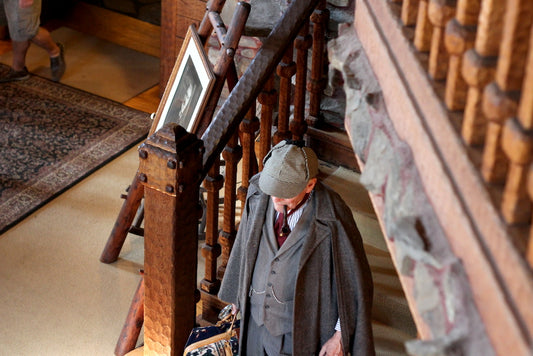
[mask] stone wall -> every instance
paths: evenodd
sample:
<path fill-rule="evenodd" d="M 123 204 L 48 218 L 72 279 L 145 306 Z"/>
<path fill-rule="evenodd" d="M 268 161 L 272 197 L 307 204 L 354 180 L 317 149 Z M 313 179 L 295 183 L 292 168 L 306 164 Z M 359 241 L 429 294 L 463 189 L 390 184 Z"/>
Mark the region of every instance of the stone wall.
<path fill-rule="evenodd" d="M 494 353 L 473 300 L 471 290 L 461 262 L 453 253 L 425 192 L 414 163 L 410 147 L 399 139 L 386 110 L 395 110 L 386 107 L 379 86 L 352 25 L 340 26 L 339 38 L 328 42 L 330 66 L 341 73 L 342 83 L 346 97 L 346 109 L 345 124 L 355 152 L 363 166 L 361 181 L 368 189 L 375 204 L 376 211 L 382 220 L 386 236 L 400 276 L 412 289 L 404 291 L 414 306 L 413 314 L 423 340 L 414 340 L 406 344 L 409 353 L 413 355 L 493 355 Z"/>

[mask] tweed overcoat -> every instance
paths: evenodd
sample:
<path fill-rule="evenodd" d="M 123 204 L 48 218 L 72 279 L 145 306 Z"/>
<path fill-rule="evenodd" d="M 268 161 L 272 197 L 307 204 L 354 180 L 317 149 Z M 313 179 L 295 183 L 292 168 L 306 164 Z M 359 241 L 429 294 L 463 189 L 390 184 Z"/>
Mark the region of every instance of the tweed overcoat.
<path fill-rule="evenodd" d="M 293 354 L 302 356 L 317 355 L 321 347 L 333 334 L 336 321 L 340 318 L 344 355 L 374 355 L 374 349 L 371 325 L 371 309 L 373 288 L 370 270 L 363 248 L 362 240 L 350 210 L 338 195 L 318 181 L 306 209 L 314 209 L 314 220 L 302 248 L 302 253 L 297 274 L 294 300 L 293 331 Z M 262 192 L 258 185 L 259 174 L 251 179 L 240 225 L 218 296 L 224 301 L 236 304 L 242 314 L 240 346 L 246 345 L 246 330 L 249 317 L 249 291 L 268 203 L 270 197 Z M 245 350 L 241 350 L 241 355 L 246 355 Z"/>

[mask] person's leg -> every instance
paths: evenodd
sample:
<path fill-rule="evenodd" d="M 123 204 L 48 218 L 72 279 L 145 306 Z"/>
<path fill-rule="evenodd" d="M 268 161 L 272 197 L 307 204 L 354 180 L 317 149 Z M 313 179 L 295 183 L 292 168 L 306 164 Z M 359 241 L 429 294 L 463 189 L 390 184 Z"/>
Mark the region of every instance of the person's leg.
<path fill-rule="evenodd" d="M 12 66 L 15 71 L 21 71 L 25 66 L 25 59 L 30 43 L 31 38 L 37 34 L 39 29 L 39 15 L 41 7 L 41 3 L 40 0 L 35 1 L 32 7 L 24 8 L 20 8 L 19 5 L 18 0 L 2 0 L 3 2 L 5 12 L 4 14 L 6 18 L 13 47 L 13 64 Z"/>
<path fill-rule="evenodd" d="M 14 56 L 13 65 L 13 69 L 17 71 L 25 68 L 25 60 L 30 41 L 45 50 L 48 54 L 50 58 L 50 64 L 53 81 L 59 81 L 65 70 L 64 51 L 63 47 L 55 42 L 52 38 L 48 30 L 40 26 L 41 0 L 34 0 L 32 7 L 20 8 L 18 4 L 18 0 L 3 0 L 5 3 L 6 16 L 8 21 L 10 32 L 12 32 L 13 50 Z"/>
<path fill-rule="evenodd" d="M 25 66 L 25 58 L 30 42 L 30 41 L 12 41 L 12 47 L 13 55 L 12 66 L 8 73 L 0 78 L 0 83 L 10 82 L 15 81 L 20 81 L 28 79 L 30 75 Z"/>
<path fill-rule="evenodd" d="M 3 0 L 0 0 L 0 40 L 4 40 L 8 38 L 7 18 L 6 17 L 4 8 L 4 4 Z"/>
<path fill-rule="evenodd" d="M 60 48 L 52 38 L 48 30 L 44 29 L 46 28 L 39 27 L 37 34 L 32 38 L 31 37 L 31 42 L 42 48 L 47 51 L 50 58 L 57 57 L 60 55 Z"/>
<path fill-rule="evenodd" d="M 64 49 L 62 45 L 54 41 L 49 31 L 42 27 L 41 27 L 40 22 L 34 32 L 28 32 L 36 34 L 31 37 L 31 42 L 45 50 L 48 54 L 50 58 L 50 64 L 52 80 L 59 81 L 65 71 L 66 67 L 64 59 Z M 41 0 L 34 0 L 34 5 L 32 9 L 32 20 L 36 18 L 38 20 L 41 10 Z"/>
<path fill-rule="evenodd" d="M 13 70 L 18 72 L 24 70 L 25 66 L 25 62 L 26 54 L 30 45 L 30 41 L 16 41 L 12 40 L 13 59 L 12 66 Z"/>

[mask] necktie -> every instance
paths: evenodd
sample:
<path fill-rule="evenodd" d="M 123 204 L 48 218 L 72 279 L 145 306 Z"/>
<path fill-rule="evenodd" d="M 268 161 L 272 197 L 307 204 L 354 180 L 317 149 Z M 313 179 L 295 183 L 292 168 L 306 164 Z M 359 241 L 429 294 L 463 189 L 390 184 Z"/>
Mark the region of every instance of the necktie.
<path fill-rule="evenodd" d="M 286 206 L 284 206 L 284 213 L 279 213 L 274 225 L 274 229 L 276 236 L 279 248 L 283 245 L 291 231 L 285 218 L 284 222 L 284 217 L 288 218 L 291 215 L 301 207 L 305 203 L 309 196 L 307 193 L 302 200 L 298 204 L 298 205 L 287 214 L 286 210 Z"/>

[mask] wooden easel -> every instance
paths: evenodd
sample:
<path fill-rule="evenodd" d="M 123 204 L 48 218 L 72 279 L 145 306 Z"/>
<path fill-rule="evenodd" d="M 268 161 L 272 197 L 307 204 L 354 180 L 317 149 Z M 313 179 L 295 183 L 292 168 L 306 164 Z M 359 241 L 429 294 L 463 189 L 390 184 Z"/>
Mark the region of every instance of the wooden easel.
<path fill-rule="evenodd" d="M 215 76 L 215 82 L 207 103 L 200 115 L 199 123 L 194 133 L 200 138 L 210 122 L 216 109 L 226 79 L 230 92 L 236 84 L 238 80 L 236 67 L 233 59 L 250 10 L 250 4 L 243 2 L 238 2 L 232 20 L 228 29 L 227 29 L 220 15 L 226 0 L 210 0 L 207 7 L 206 12 L 198 29 L 198 33 L 205 48 L 205 46 L 214 28 L 219 43 L 222 49 L 221 54 L 213 69 Z M 130 232 L 140 236 L 145 235 L 141 226 L 144 214 L 142 203 L 144 193 L 144 189 L 137 171 L 127 191 L 127 195 L 123 196 L 125 200 L 117 218 L 111 233 L 100 257 L 100 261 L 104 263 L 112 263 L 117 260 L 128 233 Z M 149 136 L 153 134 L 156 126 L 152 125 Z"/>
<path fill-rule="evenodd" d="M 250 4 L 242 2 L 238 3 L 228 30 L 219 15 L 226 0 L 211 0 L 198 30 L 202 43 L 205 45 L 214 28 L 223 53 L 214 66 L 215 82 L 213 88 L 201 115 L 195 133 L 197 137 L 201 137 L 211 120 L 216 109 L 225 81 L 227 81 L 230 92 L 238 81 L 237 72 L 233 58 L 250 11 Z M 133 180 L 113 229 L 100 258 L 103 263 L 111 263 L 116 261 L 129 231 L 133 233 L 143 236 L 144 232 L 141 225 L 144 215 L 144 210 L 142 205 L 144 194 L 144 186 L 141 181 L 142 177 L 138 171 Z M 142 275 L 133 299 L 124 325 L 115 349 L 115 355 L 124 355 L 135 348 L 143 324 L 144 294 L 144 279 Z M 155 128 L 153 124 L 150 135 L 154 134 Z"/>

